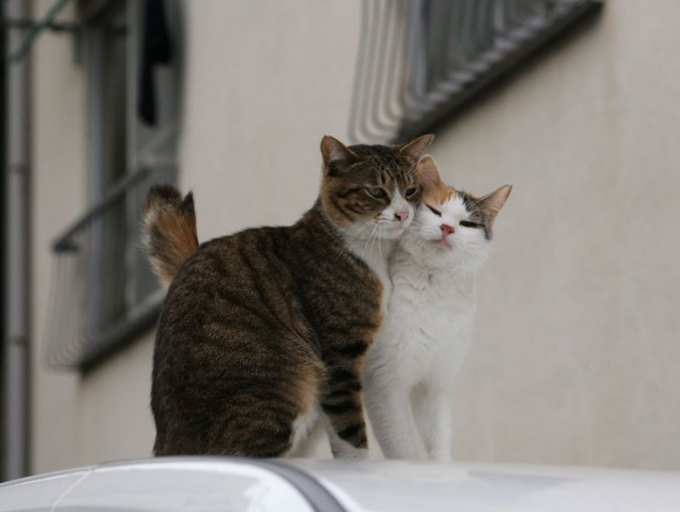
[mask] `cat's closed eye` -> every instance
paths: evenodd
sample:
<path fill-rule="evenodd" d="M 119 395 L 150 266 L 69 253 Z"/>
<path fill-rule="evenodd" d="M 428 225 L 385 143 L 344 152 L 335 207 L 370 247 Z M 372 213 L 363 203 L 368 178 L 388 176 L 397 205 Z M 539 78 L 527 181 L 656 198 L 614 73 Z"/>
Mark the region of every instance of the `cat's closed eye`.
<path fill-rule="evenodd" d="M 368 188 L 366 189 L 371 196 L 378 199 L 384 198 L 388 195 L 384 189 L 375 187 L 376 188 Z"/>
<path fill-rule="evenodd" d="M 441 217 L 441 211 L 431 206 L 426 204 L 427 208 L 428 208 L 436 215 Z"/>
<path fill-rule="evenodd" d="M 460 221 L 460 225 L 464 227 L 475 228 L 481 228 L 482 226 L 482 224 L 477 223 L 469 221 Z"/>

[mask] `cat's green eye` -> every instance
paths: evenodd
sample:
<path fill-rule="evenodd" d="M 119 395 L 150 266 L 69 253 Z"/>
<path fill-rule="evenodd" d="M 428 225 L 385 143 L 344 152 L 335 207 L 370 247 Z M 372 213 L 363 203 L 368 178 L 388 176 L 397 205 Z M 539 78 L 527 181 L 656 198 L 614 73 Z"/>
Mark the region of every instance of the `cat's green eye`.
<path fill-rule="evenodd" d="M 460 225 L 464 227 L 475 228 L 481 228 L 482 226 L 481 224 L 469 221 L 460 221 Z"/>
<path fill-rule="evenodd" d="M 384 198 L 388 195 L 387 194 L 384 189 L 375 187 L 376 188 L 367 188 L 368 193 L 373 197 L 376 198 L 380 199 Z"/>
<path fill-rule="evenodd" d="M 409 188 L 405 191 L 405 197 L 408 198 L 412 196 L 417 192 L 417 188 L 413 187 Z"/>

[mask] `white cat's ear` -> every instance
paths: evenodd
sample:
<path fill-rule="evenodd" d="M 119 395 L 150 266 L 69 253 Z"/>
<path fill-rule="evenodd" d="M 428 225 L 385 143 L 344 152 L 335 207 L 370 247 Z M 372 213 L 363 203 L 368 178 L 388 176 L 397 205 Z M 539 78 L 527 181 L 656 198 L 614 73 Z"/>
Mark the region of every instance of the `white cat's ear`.
<path fill-rule="evenodd" d="M 395 146 L 395 147 L 399 153 L 412 160 L 418 160 L 435 138 L 433 134 L 427 134 Z"/>
<path fill-rule="evenodd" d="M 415 169 L 416 175 L 420 183 L 425 190 L 435 186 L 441 185 L 441 179 L 436 162 L 432 156 L 428 155 L 424 155 L 418 162 Z"/>
<path fill-rule="evenodd" d="M 352 163 L 361 159 L 361 157 L 352 151 L 338 140 L 333 137 L 327 135 L 322 138 L 320 147 L 324 164 L 324 168 L 327 172 L 329 169 L 329 164 L 333 162 L 342 163 Z"/>
<path fill-rule="evenodd" d="M 512 189 L 512 185 L 505 185 L 483 197 L 479 201 L 479 205 L 485 210 L 490 221 L 493 221 L 506 202 Z"/>

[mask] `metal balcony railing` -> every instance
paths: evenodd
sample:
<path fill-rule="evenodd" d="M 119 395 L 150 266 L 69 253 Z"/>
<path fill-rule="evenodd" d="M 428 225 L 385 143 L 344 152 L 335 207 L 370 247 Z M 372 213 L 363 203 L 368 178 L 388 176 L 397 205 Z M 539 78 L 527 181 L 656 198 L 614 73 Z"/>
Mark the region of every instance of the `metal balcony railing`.
<path fill-rule="evenodd" d="M 471 98 L 572 24 L 600 7 L 601 2 L 594 0 L 363 0 L 361 36 L 350 119 L 350 138 L 356 142 L 400 141 L 427 132 L 434 125 L 453 113 Z"/>
<path fill-rule="evenodd" d="M 152 168 L 144 168 L 122 180 L 97 204 L 88 211 L 58 238 L 53 245 L 53 262 L 50 307 L 47 329 L 47 358 L 49 366 L 61 368 L 86 368 L 134 338 L 141 330 L 149 328 L 156 320 L 164 294 L 151 270 L 140 245 L 141 208 L 150 185 L 159 181 L 166 181 L 175 174 L 173 165 L 160 165 Z"/>

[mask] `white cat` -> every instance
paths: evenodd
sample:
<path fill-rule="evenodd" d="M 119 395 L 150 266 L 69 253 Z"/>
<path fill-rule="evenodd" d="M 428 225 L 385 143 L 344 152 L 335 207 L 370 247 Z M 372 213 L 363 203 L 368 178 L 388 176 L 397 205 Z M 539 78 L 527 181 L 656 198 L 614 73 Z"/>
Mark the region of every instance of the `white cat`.
<path fill-rule="evenodd" d="M 480 199 L 441 183 L 435 161 L 428 155 L 419 162 L 425 187 L 423 198 L 413 222 L 402 237 L 390 261 L 392 292 L 388 305 L 388 314 L 368 354 L 364 369 L 365 400 L 371 424 L 385 456 L 389 458 L 418 459 L 417 434 L 413 425 L 414 420 L 430 460 L 450 461 L 452 452 L 452 385 L 470 343 L 476 306 L 474 275 L 488 255 L 493 221 L 508 197 L 512 186 L 506 185 Z M 419 387 L 419 400 L 411 401 L 411 393 Z"/>

